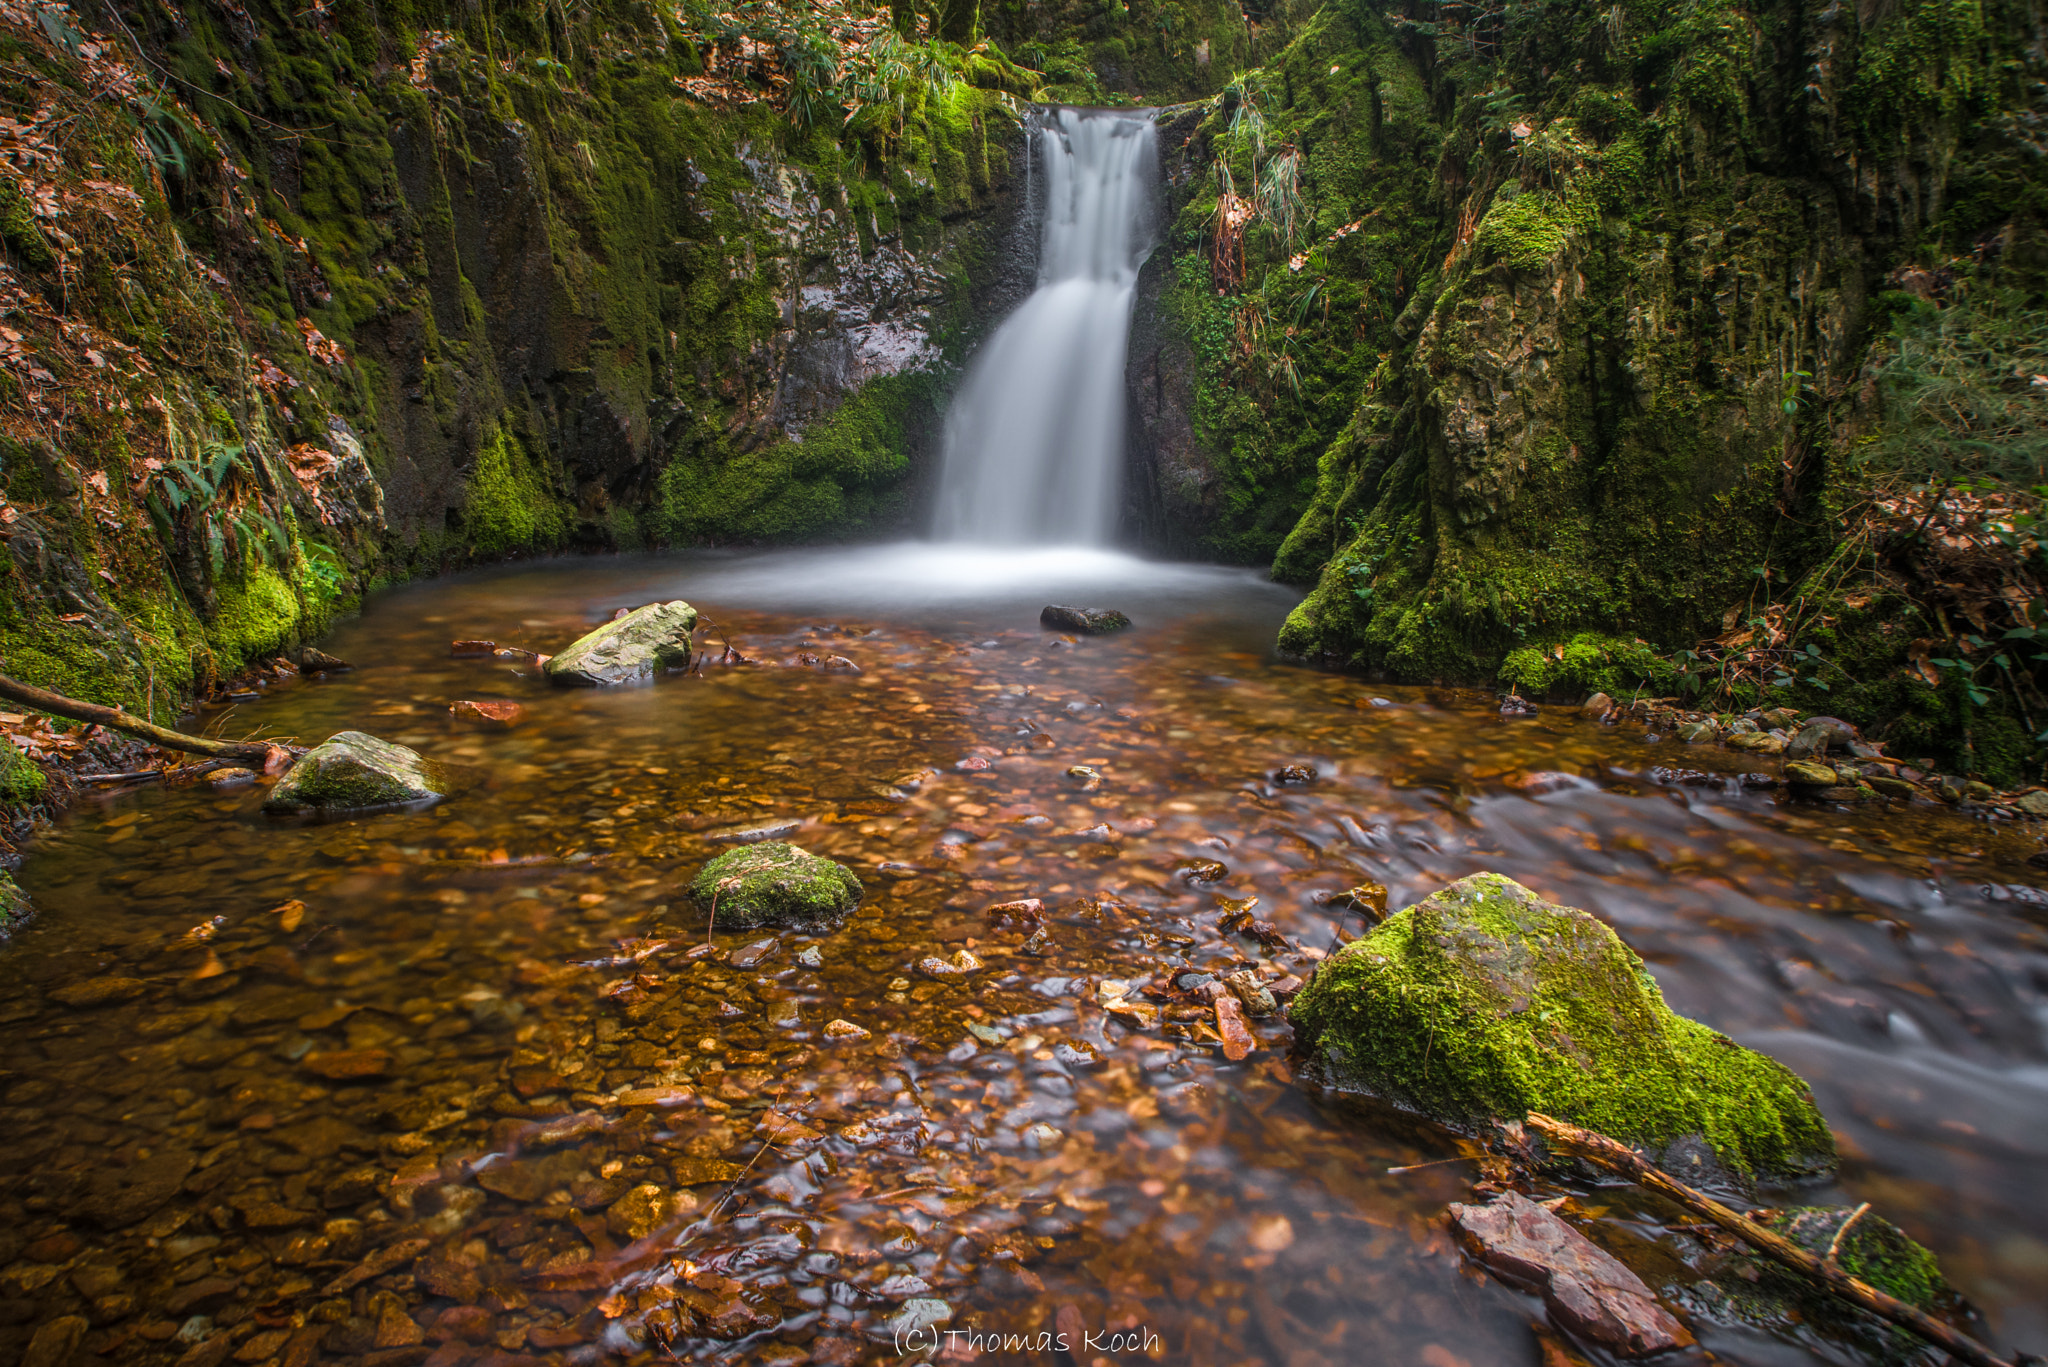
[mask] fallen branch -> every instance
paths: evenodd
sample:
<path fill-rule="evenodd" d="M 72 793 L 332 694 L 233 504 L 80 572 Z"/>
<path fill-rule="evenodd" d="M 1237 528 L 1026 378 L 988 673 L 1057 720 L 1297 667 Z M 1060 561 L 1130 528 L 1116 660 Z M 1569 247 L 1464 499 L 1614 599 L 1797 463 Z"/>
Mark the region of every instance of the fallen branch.
<path fill-rule="evenodd" d="M 120 710 L 64 696 L 0 675 L 0 697 L 54 715 L 122 731 L 149 741 L 161 747 L 214 758 L 241 760 L 260 768 L 274 767 L 280 758 L 290 756 L 287 748 L 263 741 L 231 742 L 193 736 L 160 726 Z"/>
<path fill-rule="evenodd" d="M 226 759 L 218 759 L 195 764 L 126 772 L 78 774 L 77 781 L 96 783 L 137 782 L 160 780 L 185 780 L 226 767 L 232 762 Z"/>
<path fill-rule="evenodd" d="M 1534 1112 L 1526 1117 L 1527 1126 L 1561 1148 L 1669 1198 L 1727 1230 L 1764 1255 L 1825 1285 L 1828 1290 L 1892 1323 L 1908 1329 L 1973 1367 L 2012 1367 L 1980 1343 L 1947 1324 L 1857 1278 L 1723 1204 L 1655 1168 L 1640 1155 L 1611 1138 Z"/>

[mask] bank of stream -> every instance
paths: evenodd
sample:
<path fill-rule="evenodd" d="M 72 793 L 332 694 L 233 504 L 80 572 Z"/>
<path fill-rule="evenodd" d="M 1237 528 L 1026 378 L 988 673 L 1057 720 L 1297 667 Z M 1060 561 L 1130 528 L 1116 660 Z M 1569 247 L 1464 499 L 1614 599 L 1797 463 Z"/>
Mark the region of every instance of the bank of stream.
<path fill-rule="evenodd" d="M 885 1361 L 915 1332 L 1054 1333 L 1060 1312 L 1134 1361 L 1549 1363 L 1539 1303 L 1463 1270 L 1441 1215 L 1475 1180 L 1469 1144 L 1415 1120 L 1304 1091 L 1289 1073 L 1285 1021 L 1254 1022 L 1260 1049 L 1234 1064 L 1199 1020 L 1137 1028 L 1102 1009 L 1102 982 L 1143 982 L 1173 964 L 1299 976 L 1361 923 L 1330 895 L 1372 879 L 1398 909 L 1465 873 L 1492 869 L 1604 918 L 1649 962 L 1673 1007 L 1774 1055 L 1810 1080 L 1846 1155 L 1838 1185 L 1800 1198 L 1871 1203 L 1935 1250 L 1995 1342 L 2048 1351 L 2047 901 L 2033 833 L 1929 806 L 1823 806 L 1739 781 L 1766 762 L 1548 712 L 1505 720 L 1489 695 L 1381 686 L 1277 663 L 1268 648 L 1293 596 L 1250 575 L 1087 554 L 870 551 L 557 561 L 391 590 L 322 645 L 356 669 L 283 685 L 215 724 L 310 743 L 351 727 L 414 747 L 447 768 L 456 791 L 435 808 L 308 825 L 263 816 L 263 789 L 132 791 L 82 803 L 32 845 L 20 877 L 41 913 L 3 952 L 0 1338 L 78 1346 L 74 1362 L 572 1362 L 620 1352 L 648 1360 Z M 705 860 L 763 826 L 855 869 L 868 895 L 844 926 L 817 934 L 709 931 L 683 889 Z M 550 689 L 530 664 L 450 657 L 456 637 L 552 651 L 623 606 L 679 596 L 707 615 L 703 672 L 612 692 Z M 1624 1191 L 1578 1189 L 1587 1228 L 1667 1291 L 1689 1282 L 1681 1217 Z M 1038 628 L 1040 604 L 1080 600 L 1123 608 L 1135 630 L 1074 640 Z M 1801 1362 L 1801 1347 L 1699 1324 L 1714 1361 Z M 516 700 L 525 715 L 503 731 L 450 722 L 451 700 Z M 1220 931 L 1223 902 L 1254 898 L 1286 948 Z M 1046 903 L 1045 936 L 985 913 L 1019 897 Z M 916 966 L 966 949 L 984 968 L 935 979 Z M 754 663 L 717 663 L 725 640 Z"/>

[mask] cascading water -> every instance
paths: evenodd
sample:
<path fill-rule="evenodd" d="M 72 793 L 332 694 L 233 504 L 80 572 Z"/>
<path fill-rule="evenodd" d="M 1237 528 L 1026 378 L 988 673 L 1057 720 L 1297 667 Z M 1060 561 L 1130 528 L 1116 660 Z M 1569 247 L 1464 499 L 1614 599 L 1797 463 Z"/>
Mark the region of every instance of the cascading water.
<path fill-rule="evenodd" d="M 1062 108 L 1042 113 L 1034 130 L 1044 179 L 1041 248 L 1036 290 L 1002 325 L 977 357 L 949 412 L 935 532 L 943 540 L 985 544 L 1104 545 L 1115 530 L 1124 439 L 1125 357 L 1136 279 L 1152 243 L 1156 150 L 1150 111 L 1083 111 Z"/>

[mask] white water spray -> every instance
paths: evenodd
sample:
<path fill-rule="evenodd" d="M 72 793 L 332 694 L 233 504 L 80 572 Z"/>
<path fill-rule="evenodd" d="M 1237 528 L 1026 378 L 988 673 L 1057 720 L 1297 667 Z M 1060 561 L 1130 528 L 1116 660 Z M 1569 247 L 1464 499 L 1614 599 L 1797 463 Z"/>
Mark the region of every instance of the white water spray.
<path fill-rule="evenodd" d="M 1038 288 L 1001 326 L 976 358 L 949 412 L 935 530 L 940 539 L 983 544 L 1105 545 L 1115 530 L 1123 461 L 1126 350 L 1137 273 L 1152 245 L 1156 142 L 1150 111 L 1113 112 L 1058 109 L 1041 116 L 1035 131 L 1045 182 Z"/>

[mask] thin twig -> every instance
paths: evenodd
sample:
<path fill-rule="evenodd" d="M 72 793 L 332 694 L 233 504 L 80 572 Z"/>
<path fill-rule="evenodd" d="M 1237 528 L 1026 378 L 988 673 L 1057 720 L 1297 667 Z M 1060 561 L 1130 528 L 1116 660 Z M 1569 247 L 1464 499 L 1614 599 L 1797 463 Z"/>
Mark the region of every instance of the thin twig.
<path fill-rule="evenodd" d="M 1855 1209 L 1836 1231 L 1831 1241 L 1824 1260 L 1831 1265 L 1837 1264 L 1839 1251 L 1844 1238 L 1850 1229 L 1871 1207 L 1870 1202 L 1864 1202 Z"/>

